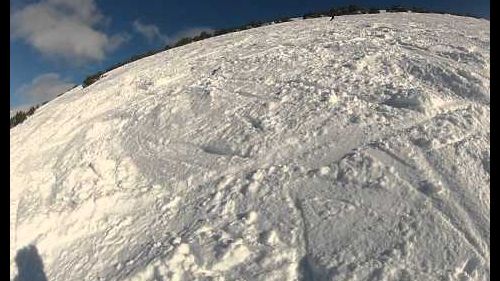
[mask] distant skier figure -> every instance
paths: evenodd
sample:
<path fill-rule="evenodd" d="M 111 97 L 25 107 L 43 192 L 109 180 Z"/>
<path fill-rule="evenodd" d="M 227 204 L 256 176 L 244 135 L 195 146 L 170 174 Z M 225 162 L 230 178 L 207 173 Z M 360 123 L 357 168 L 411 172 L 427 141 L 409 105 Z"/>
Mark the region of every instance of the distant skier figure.
<path fill-rule="evenodd" d="M 329 13 L 331 16 L 330 22 L 331 21 L 333 20 L 336 13 L 335 9 L 331 9 L 329 12 Z"/>

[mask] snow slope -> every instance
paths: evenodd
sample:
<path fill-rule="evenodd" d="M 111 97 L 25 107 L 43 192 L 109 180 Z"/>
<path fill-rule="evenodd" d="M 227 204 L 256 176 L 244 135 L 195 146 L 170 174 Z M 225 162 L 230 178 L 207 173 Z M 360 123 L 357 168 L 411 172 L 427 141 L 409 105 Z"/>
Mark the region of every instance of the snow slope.
<path fill-rule="evenodd" d="M 38 109 L 31 118 L 10 131 L 11 279 L 17 274 L 15 255 L 29 244 L 37 246 L 48 280 L 449 280 L 489 280 L 490 254 L 489 136 L 490 132 L 490 21 L 446 15 L 402 13 L 348 16 L 303 20 L 267 26 L 205 40 L 169 50 L 113 70 L 96 83 L 84 89 L 75 88 Z"/>

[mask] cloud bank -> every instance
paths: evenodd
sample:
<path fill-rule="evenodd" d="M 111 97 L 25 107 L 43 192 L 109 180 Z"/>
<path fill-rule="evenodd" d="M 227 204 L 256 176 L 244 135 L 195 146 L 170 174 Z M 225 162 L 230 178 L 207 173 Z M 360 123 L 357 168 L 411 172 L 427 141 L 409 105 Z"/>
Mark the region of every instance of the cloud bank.
<path fill-rule="evenodd" d="M 60 94 L 63 93 L 73 87 L 75 84 L 67 81 L 61 78 L 58 74 L 54 73 L 48 73 L 35 77 L 30 83 L 22 85 L 16 92 L 15 94 L 20 96 L 24 102 L 23 101 L 23 106 L 40 104 L 46 101 L 52 100 Z"/>
<path fill-rule="evenodd" d="M 110 21 L 99 10 L 93 0 L 45 0 L 40 2 L 27 5 L 11 14 L 11 33 L 14 39 L 22 39 L 46 56 L 56 58 L 63 58 L 69 61 L 79 63 L 103 60 L 108 52 L 112 51 L 129 38 L 126 34 L 109 35 L 96 28 Z"/>
<path fill-rule="evenodd" d="M 162 34 L 157 26 L 153 24 L 145 24 L 143 23 L 139 20 L 135 20 L 133 23 L 133 27 L 134 31 L 142 35 L 143 36 L 150 42 L 157 40 L 164 42 L 167 40 L 167 36 L 166 36 Z"/>

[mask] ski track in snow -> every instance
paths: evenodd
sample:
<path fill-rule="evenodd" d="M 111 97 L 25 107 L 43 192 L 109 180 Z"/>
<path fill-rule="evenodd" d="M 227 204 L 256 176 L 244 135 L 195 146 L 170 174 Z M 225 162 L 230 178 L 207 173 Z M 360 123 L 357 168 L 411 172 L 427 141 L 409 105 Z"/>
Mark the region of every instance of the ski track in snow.
<path fill-rule="evenodd" d="M 331 23 L 328 18 L 293 21 L 215 37 L 170 50 L 117 68 L 88 88 L 75 88 L 38 109 L 27 121 L 10 130 L 11 280 L 17 273 L 15 254 L 28 244 L 37 245 L 48 280 L 484 280 L 489 280 L 490 262 L 489 134 L 490 130 L 490 32 L 489 21 L 448 15 L 396 13 L 337 17 Z"/>

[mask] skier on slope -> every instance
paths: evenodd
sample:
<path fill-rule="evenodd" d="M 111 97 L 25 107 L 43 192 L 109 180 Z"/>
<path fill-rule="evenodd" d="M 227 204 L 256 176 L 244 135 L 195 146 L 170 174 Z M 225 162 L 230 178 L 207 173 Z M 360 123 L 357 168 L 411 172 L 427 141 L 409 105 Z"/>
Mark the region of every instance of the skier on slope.
<path fill-rule="evenodd" d="M 332 21 L 333 20 L 336 13 L 335 9 L 333 7 L 331 10 L 330 8 L 329 14 L 331 17 L 330 21 Z"/>

